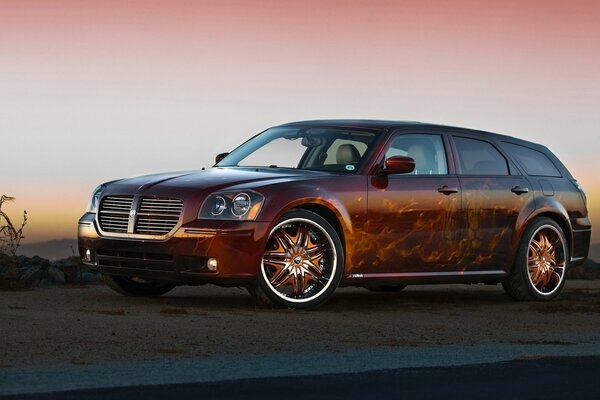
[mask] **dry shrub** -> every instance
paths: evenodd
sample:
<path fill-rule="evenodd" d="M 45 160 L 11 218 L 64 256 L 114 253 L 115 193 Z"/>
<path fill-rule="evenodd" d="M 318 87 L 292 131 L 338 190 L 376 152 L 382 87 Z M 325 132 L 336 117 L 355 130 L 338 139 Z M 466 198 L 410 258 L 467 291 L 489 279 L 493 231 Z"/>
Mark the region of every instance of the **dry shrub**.
<path fill-rule="evenodd" d="M 2 209 L 2 205 L 5 203 L 10 202 L 15 200 L 15 198 L 10 196 L 2 195 L 0 198 L 0 254 L 7 254 L 13 256 L 15 256 L 21 241 L 24 237 L 23 234 L 23 230 L 27 223 L 27 212 L 23 211 L 23 221 L 20 227 L 16 228 L 7 214 Z"/>

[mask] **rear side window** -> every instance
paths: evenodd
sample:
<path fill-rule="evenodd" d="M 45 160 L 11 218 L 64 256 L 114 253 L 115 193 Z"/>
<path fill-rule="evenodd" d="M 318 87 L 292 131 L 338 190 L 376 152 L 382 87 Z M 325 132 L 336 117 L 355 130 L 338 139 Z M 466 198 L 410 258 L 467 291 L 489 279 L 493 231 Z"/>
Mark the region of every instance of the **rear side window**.
<path fill-rule="evenodd" d="M 542 152 L 520 145 L 505 142 L 504 146 L 510 155 L 515 158 L 528 175 L 555 177 L 560 177 L 561 175 L 559 171 L 549 158 Z"/>
<path fill-rule="evenodd" d="M 479 140 L 461 137 L 454 137 L 454 141 L 456 145 L 462 174 L 469 175 L 509 175 L 509 171 L 507 161 L 502 155 L 494 146 L 487 142 Z"/>

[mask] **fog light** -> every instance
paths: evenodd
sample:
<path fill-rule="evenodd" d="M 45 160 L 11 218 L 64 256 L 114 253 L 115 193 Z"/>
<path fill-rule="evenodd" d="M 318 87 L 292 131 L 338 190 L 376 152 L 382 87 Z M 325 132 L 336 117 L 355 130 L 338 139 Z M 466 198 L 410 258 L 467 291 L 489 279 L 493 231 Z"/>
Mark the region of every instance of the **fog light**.
<path fill-rule="evenodd" d="M 91 251 L 90 249 L 86 249 L 84 259 L 83 261 L 87 262 L 91 262 L 92 260 L 91 255 Z"/>
<path fill-rule="evenodd" d="M 215 271 L 217 268 L 218 262 L 217 264 L 217 259 L 213 258 L 209 258 L 207 262 L 207 268 L 211 271 Z"/>

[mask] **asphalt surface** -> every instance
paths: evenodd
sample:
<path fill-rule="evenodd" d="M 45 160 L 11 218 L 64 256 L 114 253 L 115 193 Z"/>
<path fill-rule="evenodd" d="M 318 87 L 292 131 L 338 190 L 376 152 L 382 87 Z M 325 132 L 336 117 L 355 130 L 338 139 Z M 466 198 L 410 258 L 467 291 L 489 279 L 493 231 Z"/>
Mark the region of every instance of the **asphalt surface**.
<path fill-rule="evenodd" d="M 356 288 L 343 288 L 322 308 L 311 312 L 257 308 L 244 290 L 212 287 L 178 288 L 164 297 L 153 299 L 122 297 L 103 286 L 67 287 L 19 292 L 2 292 L 0 298 L 0 396 L 22 396 L 34 398 L 119 398 L 137 393 L 149 398 L 200 396 L 210 398 L 248 398 L 257 395 L 290 398 L 314 398 L 339 394 L 352 399 L 373 393 L 384 398 L 404 393 L 432 395 L 487 396 L 525 394 L 530 398 L 558 398 L 558 393 L 577 393 L 569 398 L 583 398 L 596 393 L 600 348 L 600 281 L 569 281 L 559 299 L 548 303 L 511 301 L 499 287 L 454 285 L 410 287 L 398 294 L 379 294 Z M 495 387 L 491 394 L 486 387 Z"/>
<path fill-rule="evenodd" d="M 497 363 L 446 367 L 378 370 L 361 373 L 316 375 L 235 380 L 201 383 L 133 386 L 92 389 L 0 397 L 4 399 L 15 399 L 48 400 L 55 399 L 72 400 L 92 400 L 144 398 L 148 400 L 169 399 L 223 399 L 286 399 L 290 400 L 367 398 L 386 399 L 407 398 L 412 399 L 449 398 L 474 399 L 562 399 L 600 399 L 600 356 L 594 357 L 545 358 L 530 360 L 517 360 Z"/>

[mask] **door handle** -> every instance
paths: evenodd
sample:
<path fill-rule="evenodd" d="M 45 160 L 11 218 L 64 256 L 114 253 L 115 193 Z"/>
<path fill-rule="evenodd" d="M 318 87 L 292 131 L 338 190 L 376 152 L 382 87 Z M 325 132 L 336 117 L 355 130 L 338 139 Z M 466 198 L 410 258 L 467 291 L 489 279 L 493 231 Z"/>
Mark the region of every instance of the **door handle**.
<path fill-rule="evenodd" d="M 448 187 L 447 185 L 441 186 L 443 187 L 438 188 L 438 192 L 445 194 L 443 195 L 448 195 L 456 193 L 459 191 L 458 188 L 454 187 Z"/>
<path fill-rule="evenodd" d="M 524 188 L 517 185 L 516 187 L 511 188 L 511 192 L 515 193 L 515 194 L 519 195 L 530 192 L 528 188 Z"/>

